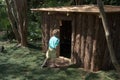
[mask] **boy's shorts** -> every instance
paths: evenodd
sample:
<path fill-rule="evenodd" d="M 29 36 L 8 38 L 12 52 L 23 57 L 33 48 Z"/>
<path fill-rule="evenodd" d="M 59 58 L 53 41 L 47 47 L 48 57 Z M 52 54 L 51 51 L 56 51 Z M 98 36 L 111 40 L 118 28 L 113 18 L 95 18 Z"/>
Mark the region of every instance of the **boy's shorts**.
<path fill-rule="evenodd" d="M 48 58 L 56 58 L 56 50 L 51 48 L 49 48 L 47 52 L 48 56 Z"/>

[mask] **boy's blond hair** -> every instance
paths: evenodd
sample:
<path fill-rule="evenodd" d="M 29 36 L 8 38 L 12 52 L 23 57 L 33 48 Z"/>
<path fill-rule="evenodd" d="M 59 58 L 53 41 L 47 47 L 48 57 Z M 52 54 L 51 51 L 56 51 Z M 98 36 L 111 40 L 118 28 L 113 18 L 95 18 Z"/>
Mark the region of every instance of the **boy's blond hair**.
<path fill-rule="evenodd" d="M 54 29 L 52 33 L 54 35 L 59 35 L 60 30 L 58 29 Z"/>

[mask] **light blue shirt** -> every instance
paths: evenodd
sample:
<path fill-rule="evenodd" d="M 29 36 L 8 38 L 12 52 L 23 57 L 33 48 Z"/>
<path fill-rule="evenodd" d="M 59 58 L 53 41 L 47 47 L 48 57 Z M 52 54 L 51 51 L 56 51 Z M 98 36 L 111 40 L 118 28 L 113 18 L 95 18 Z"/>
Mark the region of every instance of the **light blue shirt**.
<path fill-rule="evenodd" d="M 56 49 L 56 48 L 59 44 L 60 40 L 58 37 L 54 36 L 50 38 L 49 43 L 49 48 Z"/>

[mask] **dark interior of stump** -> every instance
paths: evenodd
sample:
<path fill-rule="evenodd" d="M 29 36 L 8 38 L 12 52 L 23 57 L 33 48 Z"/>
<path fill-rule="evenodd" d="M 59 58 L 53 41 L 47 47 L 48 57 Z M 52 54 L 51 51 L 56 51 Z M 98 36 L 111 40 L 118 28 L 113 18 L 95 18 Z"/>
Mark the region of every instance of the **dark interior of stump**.
<path fill-rule="evenodd" d="M 62 26 L 60 26 L 60 56 L 63 56 L 69 58 L 71 57 L 71 41 L 72 27 L 72 21 L 64 20 L 62 22 Z"/>

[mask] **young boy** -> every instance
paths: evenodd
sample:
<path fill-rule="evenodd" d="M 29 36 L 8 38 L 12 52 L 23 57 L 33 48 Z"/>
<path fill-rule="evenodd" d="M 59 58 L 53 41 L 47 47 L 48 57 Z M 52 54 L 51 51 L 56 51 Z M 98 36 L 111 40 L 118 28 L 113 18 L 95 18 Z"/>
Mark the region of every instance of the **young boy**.
<path fill-rule="evenodd" d="M 42 67 L 45 65 L 48 59 L 51 60 L 52 64 L 53 63 L 50 67 L 55 67 L 55 63 L 56 53 L 56 49 L 59 44 L 60 41 L 59 36 L 59 29 L 54 29 L 52 33 L 53 36 L 50 38 L 47 52 L 46 53 L 46 59 L 43 64 Z"/>
<path fill-rule="evenodd" d="M 59 29 L 54 29 L 52 34 L 54 35 L 50 38 L 49 43 L 48 52 L 47 50 L 46 57 L 49 58 L 56 58 L 56 49 L 59 44 L 60 40 L 59 37 Z"/>

